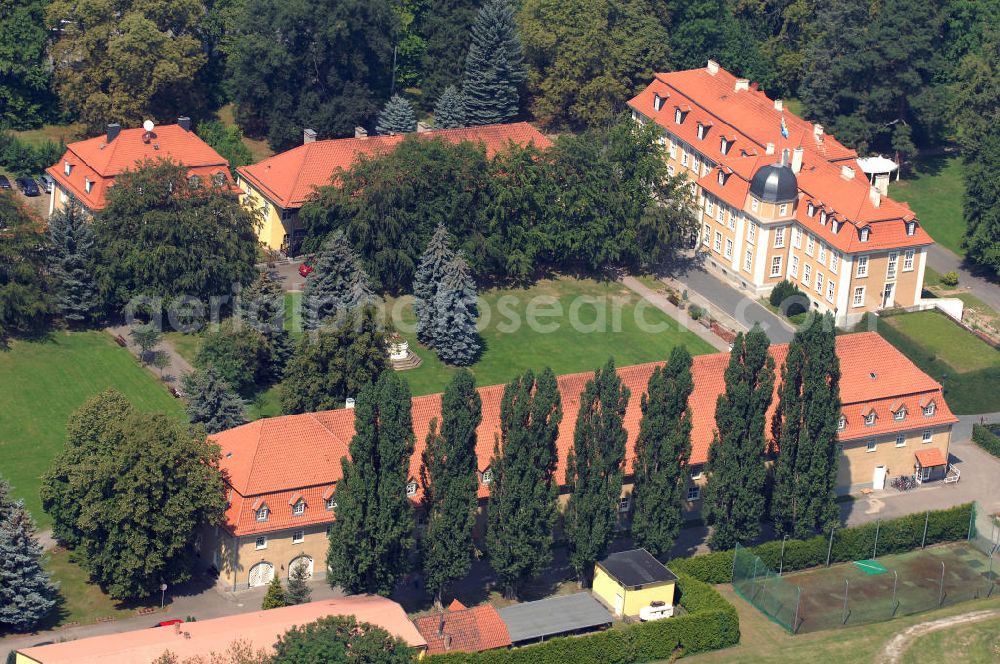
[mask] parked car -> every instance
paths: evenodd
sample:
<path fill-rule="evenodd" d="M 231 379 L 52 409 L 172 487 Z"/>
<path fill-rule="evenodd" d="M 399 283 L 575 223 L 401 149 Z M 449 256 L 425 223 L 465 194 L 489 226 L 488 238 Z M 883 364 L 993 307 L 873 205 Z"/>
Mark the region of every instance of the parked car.
<path fill-rule="evenodd" d="M 11 189 L 11 184 L 8 178 L 4 175 L 0 175 L 0 189 Z"/>
<path fill-rule="evenodd" d="M 314 270 L 312 257 L 308 257 L 310 258 L 305 259 L 298 269 L 299 274 L 304 278 L 308 277 L 309 274 Z"/>
<path fill-rule="evenodd" d="M 37 184 L 31 177 L 21 177 L 16 179 L 16 184 L 25 196 L 34 197 L 41 195 Z"/>
<path fill-rule="evenodd" d="M 185 621 L 182 619 L 171 619 L 163 621 L 157 623 L 154 627 L 164 627 L 171 626 L 177 624 L 183 624 Z"/>
<path fill-rule="evenodd" d="M 53 178 L 47 174 L 42 174 L 36 179 L 39 184 L 45 193 L 51 193 L 55 185 Z"/>

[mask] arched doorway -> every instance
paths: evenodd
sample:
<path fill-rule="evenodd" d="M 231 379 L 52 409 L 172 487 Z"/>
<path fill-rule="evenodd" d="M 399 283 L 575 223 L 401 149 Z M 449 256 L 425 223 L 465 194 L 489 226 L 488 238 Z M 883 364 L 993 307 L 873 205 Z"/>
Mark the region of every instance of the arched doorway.
<path fill-rule="evenodd" d="M 298 565 L 304 565 L 307 571 L 307 578 L 311 578 L 313 575 L 313 559 L 306 555 L 300 555 L 291 561 L 288 566 L 289 579 L 293 571 Z"/>
<path fill-rule="evenodd" d="M 274 576 L 274 567 L 271 563 L 265 562 L 261 562 L 250 568 L 248 583 L 250 587 L 255 587 L 265 585 L 271 582 Z"/>

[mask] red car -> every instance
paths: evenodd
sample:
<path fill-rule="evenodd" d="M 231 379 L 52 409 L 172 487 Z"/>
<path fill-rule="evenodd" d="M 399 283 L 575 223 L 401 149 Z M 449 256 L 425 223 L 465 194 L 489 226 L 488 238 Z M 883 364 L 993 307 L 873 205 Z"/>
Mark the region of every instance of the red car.
<path fill-rule="evenodd" d="M 184 619 L 170 619 L 172 620 L 167 620 L 159 622 L 155 627 L 166 627 L 178 624 L 184 623 Z"/>
<path fill-rule="evenodd" d="M 304 261 L 300 265 L 298 269 L 299 274 L 304 278 L 308 277 L 308 276 L 314 269 L 312 265 L 312 259 L 310 258 Z"/>

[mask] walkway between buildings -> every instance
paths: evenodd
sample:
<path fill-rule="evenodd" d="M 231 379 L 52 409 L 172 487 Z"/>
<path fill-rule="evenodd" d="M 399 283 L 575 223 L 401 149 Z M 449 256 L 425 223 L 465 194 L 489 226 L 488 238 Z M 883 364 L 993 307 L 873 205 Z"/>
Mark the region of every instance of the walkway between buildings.
<path fill-rule="evenodd" d="M 927 262 L 933 269 L 942 274 L 954 271 L 959 277 L 959 286 L 968 287 L 971 293 L 996 311 L 1000 313 L 1000 286 L 982 277 L 976 276 L 963 266 L 962 258 L 957 255 L 947 248 L 939 244 L 934 244 L 929 248 Z"/>
<path fill-rule="evenodd" d="M 675 320 L 682 327 L 697 335 L 718 350 L 725 352 L 729 352 L 729 344 L 708 329 L 692 320 L 686 311 L 681 309 L 673 304 L 663 295 L 652 290 L 633 277 L 625 276 L 622 280 L 624 285 Z"/>

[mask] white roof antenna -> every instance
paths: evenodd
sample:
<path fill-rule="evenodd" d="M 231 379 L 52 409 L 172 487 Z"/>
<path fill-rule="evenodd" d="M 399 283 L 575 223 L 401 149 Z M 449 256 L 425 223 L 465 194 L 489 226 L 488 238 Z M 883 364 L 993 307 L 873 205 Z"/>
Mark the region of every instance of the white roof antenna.
<path fill-rule="evenodd" d="M 149 120 L 145 120 L 143 123 L 143 129 L 147 132 L 152 132 L 154 128 L 154 124 L 153 121 Z"/>

